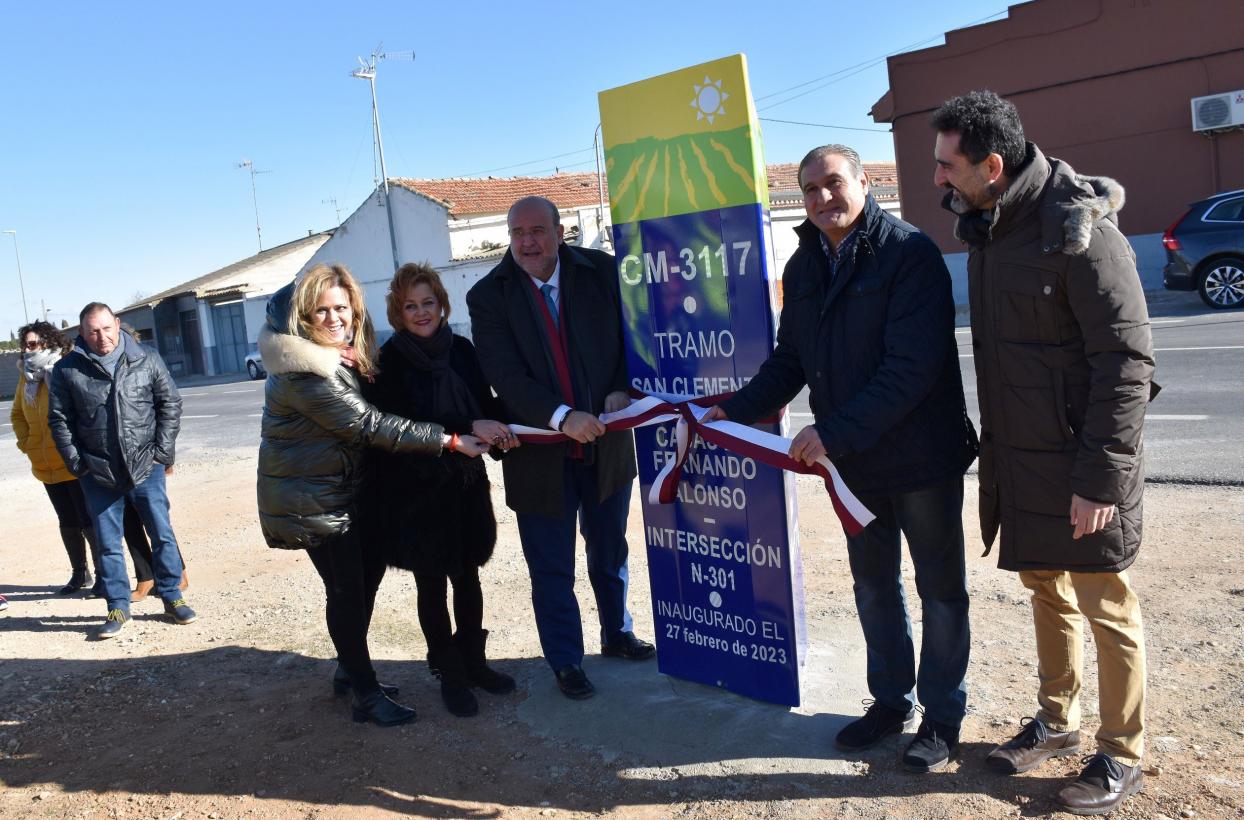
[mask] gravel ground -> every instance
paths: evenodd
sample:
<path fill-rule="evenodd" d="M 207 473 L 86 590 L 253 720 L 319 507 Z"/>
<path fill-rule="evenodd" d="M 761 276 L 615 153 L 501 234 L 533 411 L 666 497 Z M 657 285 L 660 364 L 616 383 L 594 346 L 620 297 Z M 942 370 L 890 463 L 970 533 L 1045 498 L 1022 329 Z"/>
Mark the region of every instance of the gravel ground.
<path fill-rule="evenodd" d="M 915 777 L 898 771 L 899 740 L 846 759 L 831 748 L 832 733 L 858 706 L 861 646 L 841 534 L 816 481 L 798 480 L 809 633 L 814 652 L 842 658 L 837 715 L 805 708 L 791 712 L 663 678 L 653 666 L 587 659 L 588 671 L 608 684 L 594 700 L 575 704 L 558 697 L 539 651 L 514 519 L 496 494 L 502 540 L 483 574 L 491 658 L 520 681 L 516 695 L 481 696 L 481 715 L 463 720 L 445 713 L 425 665 L 410 575 L 391 571 L 381 590 L 370 643 L 382 678 L 402 685 L 402 700 L 420 709 L 417 723 L 391 730 L 353 724 L 346 703 L 331 696 L 332 652 L 322 620 L 323 587 L 304 555 L 265 549 L 254 515 L 254 450 L 235 450 L 181 463 L 170 483 L 175 525 L 190 567 L 189 599 L 201 618 L 189 627 L 170 624 L 156 600 L 135 604 L 133 623 L 113 642 L 87 639 L 104 614 L 102 602 L 54 595 L 68 574 L 50 506 L 37 482 L 5 455 L 1 480 L 7 537 L 0 544 L 0 590 L 11 602 L 0 623 L 0 817 L 365 817 L 400 814 L 440 817 L 550 816 L 695 817 L 1048 817 L 1058 785 L 1080 767 L 1076 758 L 1057 760 L 1023 777 L 993 777 L 983 766 L 984 755 L 1035 708 L 1034 652 L 1027 595 L 1017 580 L 980 556 L 972 503 L 966 510 L 974 640 L 962 760 L 939 774 Z M 1237 488 L 1150 486 L 1144 548 L 1132 574 L 1142 597 L 1149 653 L 1148 744 L 1145 790 L 1116 817 L 1244 817 L 1244 690 L 1244 575 L 1239 566 L 1244 529 L 1244 494 Z M 632 608 L 640 634 L 651 638 L 652 624 L 643 550 L 632 555 Z M 721 733 L 682 730 L 708 702 L 709 714 L 758 713 Z M 1086 734 L 1096 729 L 1096 678 L 1091 661 L 1083 701 Z M 598 735 L 573 730 L 579 715 L 606 727 Z M 631 545 L 643 544 L 638 503 L 631 515 Z M 580 565 L 585 623 L 596 620 Z M 647 693 L 640 707 L 627 699 L 628 691 Z M 823 681 L 805 677 L 805 700 L 812 689 Z"/>

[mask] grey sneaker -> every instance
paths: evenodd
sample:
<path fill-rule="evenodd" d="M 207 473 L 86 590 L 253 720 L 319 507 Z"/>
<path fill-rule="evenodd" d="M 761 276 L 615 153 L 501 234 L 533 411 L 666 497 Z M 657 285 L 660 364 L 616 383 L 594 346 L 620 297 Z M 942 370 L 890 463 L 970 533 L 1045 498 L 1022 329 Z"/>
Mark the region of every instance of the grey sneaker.
<path fill-rule="evenodd" d="M 96 637 L 101 640 L 116 637 L 129 620 L 129 615 L 125 610 L 119 609 L 114 609 L 109 611 L 105 623 L 97 630 Z"/>
<path fill-rule="evenodd" d="M 197 620 L 197 615 L 194 610 L 189 607 L 184 599 L 180 598 L 170 602 L 165 600 L 164 607 L 165 614 L 170 616 L 179 624 L 188 624 Z"/>

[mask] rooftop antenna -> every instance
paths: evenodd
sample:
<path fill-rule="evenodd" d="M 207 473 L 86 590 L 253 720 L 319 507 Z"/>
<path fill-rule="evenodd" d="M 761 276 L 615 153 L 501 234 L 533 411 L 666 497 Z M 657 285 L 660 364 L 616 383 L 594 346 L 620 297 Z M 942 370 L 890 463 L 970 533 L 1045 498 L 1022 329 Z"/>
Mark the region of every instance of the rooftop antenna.
<path fill-rule="evenodd" d="M 390 192 L 381 136 L 381 129 L 375 85 L 377 62 L 382 59 L 415 60 L 415 52 L 402 52 L 388 53 L 382 52 L 382 42 L 373 51 L 366 62 L 362 57 L 357 58 L 360 67 L 350 73 L 352 77 L 368 80 L 370 86 L 372 102 L 372 114 L 374 137 L 374 149 L 379 158 L 381 178 L 377 187 L 383 191 L 384 206 L 386 210 L 394 269 L 401 267 L 397 249 L 393 214 L 391 206 Z"/>
<path fill-rule="evenodd" d="M 255 180 L 255 175 L 263 173 L 271 173 L 271 171 L 262 171 L 256 170 L 251 160 L 244 158 L 235 167 L 245 169 L 249 171 L 252 187 L 252 197 L 256 221 L 256 228 L 259 251 L 263 251 L 259 212 L 257 202 L 257 194 Z"/>
<path fill-rule="evenodd" d="M 336 223 L 339 227 L 342 221 L 341 218 L 341 210 L 335 197 L 332 197 L 322 200 L 322 204 L 329 204 L 334 208 L 336 215 Z"/>

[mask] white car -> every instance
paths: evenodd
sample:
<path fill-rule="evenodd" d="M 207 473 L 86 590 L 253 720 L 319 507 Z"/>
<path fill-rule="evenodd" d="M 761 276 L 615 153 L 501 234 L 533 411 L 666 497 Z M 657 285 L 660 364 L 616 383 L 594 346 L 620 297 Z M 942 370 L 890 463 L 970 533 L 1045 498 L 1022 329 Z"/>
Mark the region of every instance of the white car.
<path fill-rule="evenodd" d="M 261 355 L 258 351 L 246 355 L 246 368 L 252 380 L 257 380 L 266 376 L 266 371 L 264 367 Z"/>

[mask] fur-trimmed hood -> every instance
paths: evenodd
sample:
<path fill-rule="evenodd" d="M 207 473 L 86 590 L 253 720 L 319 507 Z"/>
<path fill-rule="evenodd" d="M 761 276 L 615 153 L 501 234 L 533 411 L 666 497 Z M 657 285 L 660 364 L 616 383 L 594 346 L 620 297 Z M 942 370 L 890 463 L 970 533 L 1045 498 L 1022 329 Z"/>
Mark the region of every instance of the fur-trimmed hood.
<path fill-rule="evenodd" d="M 1079 175 L 1066 161 L 1045 157 L 1038 147 L 1030 141 L 1027 158 L 991 213 L 973 212 L 960 215 L 955 227 L 956 238 L 977 246 L 989 243 L 995 235 L 1011 229 L 1016 223 L 1037 216 L 1041 223 L 1042 249 L 1045 253 L 1082 254 L 1088 249 L 1094 225 L 1107 220 L 1117 228 L 1118 214 L 1125 204 L 1124 187 L 1111 177 Z M 953 212 L 949 192 L 943 206 Z"/>
<path fill-rule="evenodd" d="M 1050 159 L 1050 185 L 1042 202 L 1042 220 L 1042 229 L 1049 220 L 1051 228 L 1043 233 L 1049 234 L 1050 244 L 1054 244 L 1061 232 L 1062 253 L 1075 256 L 1086 252 L 1093 226 L 1105 219 L 1118 228 L 1118 215 L 1126 199 L 1122 185 L 1109 177 L 1086 177 L 1073 171 L 1070 165 L 1057 159 Z"/>
<path fill-rule="evenodd" d="M 265 370 L 272 375 L 291 373 L 310 373 L 325 378 L 331 376 L 341 364 L 341 351 L 335 348 L 320 345 L 307 339 L 276 331 L 266 325 L 260 331 L 258 343 Z"/>

